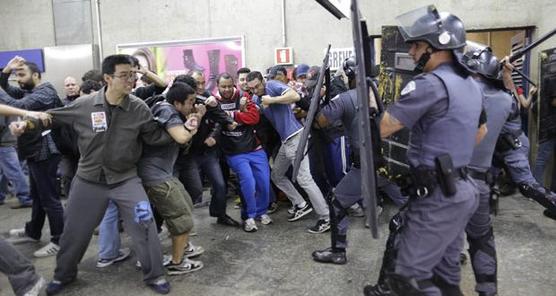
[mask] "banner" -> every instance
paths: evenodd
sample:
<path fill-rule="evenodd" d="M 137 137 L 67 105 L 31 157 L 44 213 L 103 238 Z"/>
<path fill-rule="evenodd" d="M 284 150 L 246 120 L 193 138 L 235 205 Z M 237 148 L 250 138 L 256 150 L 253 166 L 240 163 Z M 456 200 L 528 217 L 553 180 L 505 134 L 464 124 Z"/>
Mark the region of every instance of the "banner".
<path fill-rule="evenodd" d="M 198 71 L 203 72 L 207 81 L 207 89 L 212 92 L 215 90 L 214 78 L 220 73 L 227 72 L 235 79 L 237 78 L 237 70 L 245 65 L 244 52 L 244 40 L 243 36 L 233 37 L 189 40 L 127 44 L 117 45 L 117 52 L 132 55 L 139 59 L 141 64 L 165 79 L 167 82 L 171 82 L 175 76 L 182 74 L 188 74 L 194 71 Z"/>

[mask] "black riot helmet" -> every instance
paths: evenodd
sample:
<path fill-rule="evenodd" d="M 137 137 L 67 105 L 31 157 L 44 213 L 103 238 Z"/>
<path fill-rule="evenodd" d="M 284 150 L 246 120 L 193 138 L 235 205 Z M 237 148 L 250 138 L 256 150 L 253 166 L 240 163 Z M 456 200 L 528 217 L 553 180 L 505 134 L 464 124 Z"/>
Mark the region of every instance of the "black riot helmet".
<path fill-rule="evenodd" d="M 495 81 L 502 81 L 502 74 L 500 65 L 496 56 L 492 53 L 492 49 L 486 45 L 474 42 L 467 41 L 467 46 L 462 58 L 462 63 L 464 63 L 468 69 L 475 73 L 479 74 L 484 77 L 490 80 Z"/>
<path fill-rule="evenodd" d="M 399 29 L 405 42 L 424 41 L 428 43 L 434 48 L 438 50 L 451 50 L 461 48 L 466 45 L 465 29 L 462 21 L 455 15 L 445 12 L 438 12 L 434 5 L 430 5 L 406 13 L 396 17 Z"/>
<path fill-rule="evenodd" d="M 350 56 L 352 57 L 346 58 L 343 62 L 343 70 L 347 77 L 348 77 L 349 81 L 353 81 L 351 80 L 355 79 L 356 73 L 356 68 L 357 66 L 355 56 Z"/>
<path fill-rule="evenodd" d="M 439 12 L 433 4 L 425 7 L 419 8 L 403 14 L 395 18 L 399 24 L 398 28 L 405 42 L 409 43 L 411 42 L 422 41 L 427 43 L 435 50 L 452 50 L 458 61 L 460 60 L 463 47 L 466 45 L 466 34 L 463 23 L 457 16 L 446 12 Z M 422 55 L 416 66 L 415 70 L 421 72 L 430 58 L 430 52 Z"/>

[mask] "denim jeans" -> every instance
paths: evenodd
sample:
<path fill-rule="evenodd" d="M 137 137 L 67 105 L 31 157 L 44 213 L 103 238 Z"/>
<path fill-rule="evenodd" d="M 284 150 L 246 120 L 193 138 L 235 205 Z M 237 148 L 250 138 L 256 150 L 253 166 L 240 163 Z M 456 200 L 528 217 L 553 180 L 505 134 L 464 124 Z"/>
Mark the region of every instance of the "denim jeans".
<path fill-rule="evenodd" d="M 118 223 L 119 225 L 119 212 L 117 207 L 115 203 L 110 199 L 105 213 L 103 218 L 99 226 L 99 238 L 98 242 L 99 246 L 98 259 L 112 259 L 118 257 L 121 244 Z"/>
<path fill-rule="evenodd" d="M 202 153 L 189 154 L 178 160 L 175 168 L 180 180 L 191 197 L 194 204 L 202 200 L 203 186 L 201 178 L 201 172 L 208 177 L 212 187 L 212 196 L 209 211 L 210 216 L 215 217 L 220 217 L 226 214 L 226 186 L 220 165 L 218 156 L 215 149 Z"/>
<path fill-rule="evenodd" d="M 56 173 L 58 165 L 60 161 L 60 155 L 56 154 L 50 156 L 47 160 L 37 161 L 28 160 L 30 183 L 30 191 L 33 202 L 31 216 L 31 221 L 27 222 L 25 226 L 26 234 L 32 238 L 36 239 L 40 239 L 43 227 L 45 222 L 45 218 L 48 217 L 51 235 L 51 242 L 57 244 L 63 231 L 64 225 L 64 210 L 60 201 L 57 189 Z"/>
<path fill-rule="evenodd" d="M 544 178 L 546 166 L 550 161 L 553 155 L 556 144 L 556 139 L 550 139 L 550 140 L 540 143 L 538 150 L 533 173 L 535 178 L 540 184 L 544 184 Z"/>
<path fill-rule="evenodd" d="M 235 172 L 238 177 L 243 197 L 245 204 L 242 210 L 242 218 L 256 218 L 266 213 L 269 205 L 270 171 L 268 160 L 264 151 L 262 149 L 257 151 L 226 156 L 230 168 Z"/>
<path fill-rule="evenodd" d="M 3 184 L 2 189 L 6 186 L 8 181 L 12 183 L 15 193 L 21 204 L 30 204 L 32 201 L 30 195 L 30 189 L 20 164 L 15 147 L 0 147 L 0 170 L 2 174 L 0 182 Z M 0 201 L 4 201 L 6 191 L 0 189 Z"/>

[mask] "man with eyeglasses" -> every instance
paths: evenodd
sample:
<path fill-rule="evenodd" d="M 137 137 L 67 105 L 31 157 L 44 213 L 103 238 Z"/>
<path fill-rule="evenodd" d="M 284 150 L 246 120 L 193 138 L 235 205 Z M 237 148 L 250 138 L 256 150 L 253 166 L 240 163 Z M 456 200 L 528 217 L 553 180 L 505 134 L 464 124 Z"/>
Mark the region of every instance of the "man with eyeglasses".
<path fill-rule="evenodd" d="M 157 293 L 168 294 L 171 287 L 164 277 L 165 272 L 162 261 L 162 253 L 148 199 L 137 173 L 137 165 L 142 153 L 143 143 L 154 146 L 170 144 L 173 139 L 155 122 L 147 105 L 138 98 L 130 94 L 136 78 L 129 55 L 113 55 L 105 58 L 102 64 L 102 70 L 106 86 L 97 93 L 76 99 L 74 103 L 65 107 L 47 111 L 52 117 L 52 127 L 64 124 L 70 124 L 79 136 L 78 144 L 81 155 L 76 176 L 73 182 L 67 207 L 65 231 L 60 240 L 60 248 L 53 280 L 47 285 L 47 295 L 53 295 L 61 292 L 66 285 L 74 281 L 77 275 L 77 267 L 88 246 L 94 229 L 102 218 L 109 200 L 116 203 L 124 221 L 124 226 L 132 239 L 135 251 L 141 264 L 145 283 Z M 25 130 L 42 129 L 31 121 L 12 123 L 12 132 L 21 133 Z"/>

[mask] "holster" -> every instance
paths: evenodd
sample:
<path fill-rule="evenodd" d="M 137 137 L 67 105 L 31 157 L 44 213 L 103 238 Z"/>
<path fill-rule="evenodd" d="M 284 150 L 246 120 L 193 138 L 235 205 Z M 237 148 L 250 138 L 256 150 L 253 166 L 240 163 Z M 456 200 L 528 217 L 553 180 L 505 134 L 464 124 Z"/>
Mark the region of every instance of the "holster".
<path fill-rule="evenodd" d="M 522 145 L 522 144 L 518 137 L 510 133 L 506 133 L 500 135 L 497 141 L 495 149 L 497 152 L 502 153 L 506 152 L 510 150 L 514 150 L 519 149 Z"/>
<path fill-rule="evenodd" d="M 447 154 L 435 158 L 435 169 L 423 166 L 410 168 L 410 173 L 405 175 L 397 176 L 394 180 L 400 187 L 402 194 L 413 197 L 419 198 L 424 197 L 433 192 L 436 186 L 440 186 L 442 191 L 445 196 L 450 197 L 454 195 L 457 191 L 455 184 L 457 178 L 466 178 L 468 174 L 466 167 L 458 168 L 453 168 L 451 157 Z"/>

